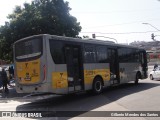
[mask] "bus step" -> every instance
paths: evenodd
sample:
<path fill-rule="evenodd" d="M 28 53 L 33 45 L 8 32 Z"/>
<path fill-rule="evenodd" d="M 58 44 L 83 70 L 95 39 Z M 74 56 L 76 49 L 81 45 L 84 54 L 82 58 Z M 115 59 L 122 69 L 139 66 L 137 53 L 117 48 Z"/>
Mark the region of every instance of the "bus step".
<path fill-rule="evenodd" d="M 118 85 L 119 84 L 118 80 L 111 80 L 110 83 L 110 85 Z"/>
<path fill-rule="evenodd" d="M 73 91 L 70 91 L 67 93 L 72 94 L 84 92 L 86 91 L 83 90 L 77 90 Z"/>
<path fill-rule="evenodd" d="M 36 96 L 42 96 L 49 95 L 53 95 L 55 93 L 32 93 L 30 94 L 29 94 L 25 96 L 22 97 L 25 98 Z"/>

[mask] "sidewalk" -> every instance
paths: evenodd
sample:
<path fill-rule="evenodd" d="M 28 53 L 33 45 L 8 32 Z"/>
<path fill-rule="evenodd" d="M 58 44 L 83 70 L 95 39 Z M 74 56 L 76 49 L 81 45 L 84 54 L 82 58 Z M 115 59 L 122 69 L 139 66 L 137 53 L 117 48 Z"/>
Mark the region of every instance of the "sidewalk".
<path fill-rule="evenodd" d="M 28 94 L 21 93 L 17 93 L 15 89 L 15 85 L 11 84 L 11 86 L 8 86 L 9 92 L 10 93 L 5 93 L 2 86 L 0 89 L 0 100 L 4 98 L 13 98 L 26 96 Z"/>

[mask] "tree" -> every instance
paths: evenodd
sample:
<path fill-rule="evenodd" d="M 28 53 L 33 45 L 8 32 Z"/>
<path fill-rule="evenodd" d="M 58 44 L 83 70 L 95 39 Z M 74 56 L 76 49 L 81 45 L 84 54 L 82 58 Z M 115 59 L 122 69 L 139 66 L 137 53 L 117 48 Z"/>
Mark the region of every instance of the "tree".
<path fill-rule="evenodd" d="M 9 61 L 7 60 L 12 60 L 12 48 L 13 40 L 11 38 L 11 34 L 10 36 L 11 31 L 10 26 L 9 28 L 7 21 L 6 24 L 3 26 L 1 26 L 0 31 L 0 59 L 6 60 Z"/>
<path fill-rule="evenodd" d="M 81 31 L 81 27 L 80 24 L 74 16 L 70 15 L 69 11 L 72 9 L 69 7 L 69 3 L 62 0 L 35 0 L 31 2 L 33 3 L 24 3 L 24 7 L 18 6 L 15 7 L 15 9 L 12 14 L 8 15 L 8 19 L 11 21 L 6 25 L 1 27 L 0 30 L 1 30 L 0 41 L 4 41 L 4 43 L 3 48 L 8 47 L 2 51 L 1 52 L 1 57 L 4 59 L 12 59 L 8 56 L 12 56 L 9 54 L 12 54 L 11 51 L 10 47 L 16 40 L 29 36 L 37 34 L 48 34 L 64 36 L 63 35 L 70 37 L 76 37 L 79 33 Z M 8 55 L 4 57 L 3 54 L 8 54 Z"/>

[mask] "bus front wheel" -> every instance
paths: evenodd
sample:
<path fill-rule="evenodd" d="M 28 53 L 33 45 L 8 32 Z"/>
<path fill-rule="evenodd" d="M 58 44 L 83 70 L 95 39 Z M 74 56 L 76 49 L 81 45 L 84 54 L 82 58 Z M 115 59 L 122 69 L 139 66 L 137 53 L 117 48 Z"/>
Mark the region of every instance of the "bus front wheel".
<path fill-rule="evenodd" d="M 100 77 L 96 77 L 94 80 L 92 88 L 95 95 L 96 94 L 100 94 L 101 93 L 103 89 L 103 85 L 102 80 Z"/>
<path fill-rule="evenodd" d="M 135 85 L 139 85 L 138 84 L 140 78 L 140 74 L 138 72 L 136 75 Z"/>

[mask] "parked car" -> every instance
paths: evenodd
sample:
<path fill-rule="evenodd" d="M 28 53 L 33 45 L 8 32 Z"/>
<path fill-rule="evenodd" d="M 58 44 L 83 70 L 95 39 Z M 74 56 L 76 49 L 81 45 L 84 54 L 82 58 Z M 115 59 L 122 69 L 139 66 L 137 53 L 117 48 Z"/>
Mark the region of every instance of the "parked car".
<path fill-rule="evenodd" d="M 158 79 L 160 80 L 160 67 L 158 67 L 154 68 L 150 73 L 149 76 L 151 80 Z"/>

